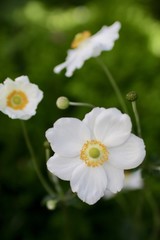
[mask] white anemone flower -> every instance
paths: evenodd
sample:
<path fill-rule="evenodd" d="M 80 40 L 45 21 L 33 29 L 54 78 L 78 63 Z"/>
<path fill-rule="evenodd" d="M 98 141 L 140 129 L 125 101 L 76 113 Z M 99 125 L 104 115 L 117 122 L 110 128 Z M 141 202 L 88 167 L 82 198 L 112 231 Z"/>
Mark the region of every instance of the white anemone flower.
<path fill-rule="evenodd" d="M 0 111 L 1 111 L 8 116 L 13 119 L 18 119 L 27 120 L 36 114 L 36 110 L 38 103 L 42 100 L 43 96 L 43 92 L 39 89 L 37 85 L 35 84 L 30 83 L 30 82 L 27 76 L 21 76 L 17 78 L 16 77 L 15 81 L 9 78 L 6 79 L 3 84 L 0 84 Z"/>
<path fill-rule="evenodd" d="M 130 118 L 127 114 L 122 114 L 118 109 L 114 108 L 104 109 L 106 108 L 94 108 L 90 113 L 86 114 L 85 118 L 81 121 L 75 118 L 62 118 L 56 121 L 52 128 L 48 129 L 46 132 L 46 137 L 50 144 L 52 149 L 55 153 L 47 162 L 47 166 L 49 171 L 61 179 L 70 181 L 72 191 L 77 193 L 78 197 L 83 201 L 91 205 L 97 202 L 105 194 L 105 190 L 109 189 L 112 193 L 116 193 L 122 189 L 124 184 L 124 169 L 131 169 L 136 167 L 141 164 L 145 156 L 145 146 L 143 140 L 131 133 L 131 128 L 132 126 Z"/>
<path fill-rule="evenodd" d="M 123 189 L 124 191 L 126 190 L 128 191 L 133 190 L 138 190 L 143 188 L 144 184 L 143 177 L 142 179 L 141 169 L 138 169 L 138 170 L 130 172 L 129 171 L 125 172 L 125 176 Z M 115 194 L 114 194 L 108 190 L 106 190 L 105 193 L 105 198 L 109 199 L 115 196 Z"/>
<path fill-rule="evenodd" d="M 66 68 L 66 77 L 70 77 L 72 76 L 75 69 L 79 69 L 83 66 L 84 62 L 92 57 L 96 57 L 100 55 L 102 51 L 108 51 L 112 49 L 114 45 L 115 39 L 116 41 L 119 37 L 119 32 L 121 25 L 118 21 L 116 22 L 110 26 L 104 26 L 95 34 L 91 36 L 91 34 L 89 31 L 85 31 L 76 35 L 71 45 L 71 47 L 75 49 L 72 49 L 68 50 L 67 55 L 65 62 L 55 67 L 54 70 L 55 73 L 58 73 L 65 68 Z"/>

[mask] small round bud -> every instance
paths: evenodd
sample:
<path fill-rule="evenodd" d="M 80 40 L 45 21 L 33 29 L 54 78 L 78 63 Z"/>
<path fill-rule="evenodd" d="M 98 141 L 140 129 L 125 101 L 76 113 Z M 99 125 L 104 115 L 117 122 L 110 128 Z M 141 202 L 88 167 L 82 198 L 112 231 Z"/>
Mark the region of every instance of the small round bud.
<path fill-rule="evenodd" d="M 59 109 L 63 109 L 63 110 L 68 108 L 69 106 L 69 102 L 68 98 L 67 98 L 63 96 L 62 96 L 58 98 L 56 102 L 56 104 Z"/>
<path fill-rule="evenodd" d="M 57 204 L 57 200 L 49 200 L 46 202 L 46 206 L 48 210 L 54 210 L 55 209 Z"/>
<path fill-rule="evenodd" d="M 138 96 L 136 92 L 134 91 L 130 91 L 130 92 L 126 94 L 126 98 L 127 100 L 132 102 L 137 100 Z"/>

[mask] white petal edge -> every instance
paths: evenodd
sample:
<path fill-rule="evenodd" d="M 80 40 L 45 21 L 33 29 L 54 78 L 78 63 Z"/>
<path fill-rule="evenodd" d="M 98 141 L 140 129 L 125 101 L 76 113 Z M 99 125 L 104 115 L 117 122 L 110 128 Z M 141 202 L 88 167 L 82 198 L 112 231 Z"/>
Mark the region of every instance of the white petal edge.
<path fill-rule="evenodd" d="M 50 172 L 56 176 L 63 180 L 70 180 L 74 169 L 78 166 L 82 164 L 84 162 L 78 158 L 68 158 L 62 157 L 56 154 L 53 155 L 47 162 L 47 167 Z"/>
<path fill-rule="evenodd" d="M 114 108 L 110 108 L 108 109 L 104 109 L 104 111 L 102 111 L 96 119 L 94 129 L 94 134 L 96 138 L 97 139 L 101 141 L 108 147 L 112 147 L 117 146 L 125 142 L 130 135 L 132 126 L 130 118 L 127 114 L 122 114 L 118 109 Z"/>
<path fill-rule="evenodd" d="M 119 37 L 119 31 L 121 27 L 121 23 L 117 21 L 110 26 L 104 26 L 95 34 L 90 38 L 92 46 L 95 49 L 94 54 L 95 52 L 95 57 L 99 55 L 101 52 L 102 51 L 108 51 L 112 49 L 114 45 L 114 43 Z"/>
<path fill-rule="evenodd" d="M 61 64 L 60 64 L 55 67 L 54 67 L 53 71 L 58 74 L 59 73 L 66 67 L 66 63 L 65 62 Z"/>
<path fill-rule="evenodd" d="M 108 149 L 109 151 L 109 160 L 110 164 L 111 164 L 118 168 L 125 169 L 130 169 L 135 168 L 140 165 L 143 161 L 145 157 L 146 154 L 144 142 L 141 138 L 138 137 L 133 134 L 132 133 L 125 143 L 119 146 L 112 148 Z"/>
<path fill-rule="evenodd" d="M 19 86 L 20 83 L 25 84 L 31 83 L 30 82 L 28 76 L 24 75 L 23 75 L 21 76 L 20 76 L 16 78 L 15 79 L 15 84 L 16 82 Z"/>
<path fill-rule="evenodd" d="M 97 108 L 93 108 L 90 112 L 86 114 L 83 120 L 83 121 L 87 127 L 91 130 L 92 134 L 93 134 L 93 131 L 96 118 L 98 117 L 101 112 L 105 110 L 105 108 L 95 107 Z M 95 136 L 91 136 L 93 137 Z"/>
<path fill-rule="evenodd" d="M 65 64 L 63 65 L 63 69 L 65 65 L 66 66 L 66 71 L 65 76 L 67 77 L 71 77 L 76 69 L 80 69 L 83 66 L 84 62 L 93 56 L 93 52 L 94 50 L 91 45 L 90 43 L 90 39 L 87 39 L 83 44 L 82 46 L 72 50 L 73 49 L 68 50 L 67 55 L 66 61 L 63 63 L 61 64 Z"/>
<path fill-rule="evenodd" d="M 123 189 L 124 183 L 124 178 L 125 178 L 124 174 L 124 170 L 120 169 L 117 168 L 111 165 L 107 162 L 104 165 L 104 169 L 105 169 L 108 181 L 107 188 L 107 189 L 113 193 L 117 193 L 117 192 L 121 191 L 122 187 Z"/>
<path fill-rule="evenodd" d="M 104 194 L 107 184 L 107 178 L 104 170 L 102 167 L 98 167 L 92 168 L 94 167 L 88 167 L 84 164 L 79 166 L 73 171 L 72 177 L 70 182 L 71 186 L 73 192 L 77 192 L 78 197 L 83 201 L 90 205 L 95 204 Z"/>
<path fill-rule="evenodd" d="M 52 150 L 58 154 L 58 155 L 68 157 L 72 157 L 79 156 L 80 154 L 81 149 L 84 143 L 88 140 L 90 140 L 90 132 L 83 122 L 78 119 L 74 118 L 63 118 L 59 119 L 54 123 L 53 128 L 48 129 L 46 132 L 46 137 L 50 144 L 51 144 Z"/>

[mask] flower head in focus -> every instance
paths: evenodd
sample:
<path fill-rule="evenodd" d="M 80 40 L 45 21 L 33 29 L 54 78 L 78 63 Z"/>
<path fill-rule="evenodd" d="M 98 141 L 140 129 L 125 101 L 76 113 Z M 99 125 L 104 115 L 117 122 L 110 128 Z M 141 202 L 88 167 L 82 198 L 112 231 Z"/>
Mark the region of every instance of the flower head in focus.
<path fill-rule="evenodd" d="M 118 109 L 114 108 L 104 109 L 106 108 L 94 108 L 90 113 L 86 114 L 85 118 L 81 121 L 75 118 L 62 118 L 56 121 L 52 128 L 48 129 L 46 132 L 46 136 L 55 154 L 48 160 L 47 165 L 49 171 L 63 180 L 68 180 L 70 183 L 72 191 L 77 193 L 78 197 L 83 201 L 89 204 L 94 204 L 105 194 L 106 188 L 113 193 L 116 193 L 122 189 L 124 184 L 124 169 L 131 169 L 136 167 L 141 164 L 145 156 L 145 146 L 143 140 L 131 133 L 131 128 L 132 126 L 130 118 L 127 114 L 122 114 Z"/>
<path fill-rule="evenodd" d="M 36 110 L 38 103 L 42 100 L 43 96 L 43 92 L 39 89 L 37 85 L 35 84 L 30 83 L 30 82 L 27 76 L 21 76 L 17 78 L 14 81 L 9 78 L 6 79 L 3 84 L 0 84 L 0 111 L 9 116 L 10 118 L 15 119 L 20 119 L 27 120 L 36 114 Z"/>
<path fill-rule="evenodd" d="M 115 39 L 116 41 L 119 37 L 119 33 L 118 33 L 121 26 L 120 22 L 115 22 L 115 23 L 108 27 L 109 26 L 104 26 L 95 34 L 91 36 L 90 32 L 86 31 L 83 32 L 76 35 L 71 45 L 72 49 L 68 50 L 67 55 L 65 62 L 55 67 L 54 70 L 55 73 L 58 73 L 65 68 L 66 68 L 66 77 L 70 77 L 72 76 L 75 69 L 80 69 L 83 65 L 85 61 L 92 57 L 96 57 L 100 55 L 102 51 L 108 51 L 112 49 L 114 45 Z"/>

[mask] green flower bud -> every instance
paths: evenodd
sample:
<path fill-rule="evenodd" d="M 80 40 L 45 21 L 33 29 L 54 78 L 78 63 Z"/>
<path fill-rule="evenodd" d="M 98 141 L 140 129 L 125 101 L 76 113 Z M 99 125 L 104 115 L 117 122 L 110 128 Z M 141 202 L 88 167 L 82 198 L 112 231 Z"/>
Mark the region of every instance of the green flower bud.
<path fill-rule="evenodd" d="M 136 101 L 138 97 L 137 93 L 134 91 L 130 91 L 130 92 L 126 94 L 126 99 L 131 102 Z"/>
<path fill-rule="evenodd" d="M 69 106 L 69 102 L 68 98 L 67 98 L 63 96 L 62 96 L 58 98 L 56 102 L 56 104 L 58 108 L 63 110 L 68 108 Z"/>
<path fill-rule="evenodd" d="M 54 210 L 55 209 L 57 204 L 57 200 L 49 200 L 46 202 L 46 206 L 48 210 Z"/>

